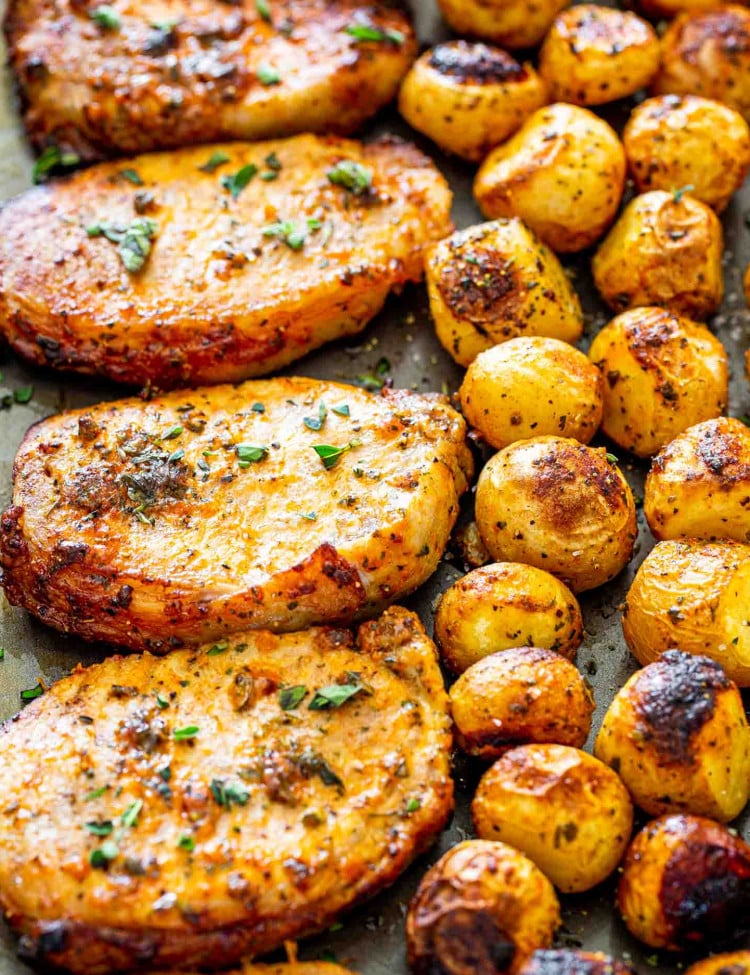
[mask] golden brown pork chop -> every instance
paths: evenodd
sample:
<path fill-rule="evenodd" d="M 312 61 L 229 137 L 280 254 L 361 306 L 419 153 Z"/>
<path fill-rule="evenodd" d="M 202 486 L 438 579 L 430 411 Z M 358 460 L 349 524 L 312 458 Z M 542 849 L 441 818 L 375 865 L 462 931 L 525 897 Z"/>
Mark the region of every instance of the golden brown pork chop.
<path fill-rule="evenodd" d="M 53 626 L 91 640 L 105 640 L 128 648 L 164 651 L 182 643 L 195 645 L 252 627 L 290 630 L 321 622 L 342 622 L 371 613 L 417 587 L 433 573 L 447 542 L 472 468 L 463 419 L 441 399 L 398 390 L 380 396 L 332 382 L 280 378 L 166 394 L 147 402 L 130 399 L 54 416 L 32 427 L 15 457 L 13 503 L 0 521 L 0 552 L 6 596 Z"/>
<path fill-rule="evenodd" d="M 416 52 L 416 40 L 407 14 L 393 4 L 342 0 L 114 0 L 9 0 L 5 24 L 11 63 L 20 87 L 27 131 L 37 149 L 55 145 L 86 160 L 227 139 L 261 139 L 304 132 L 350 132 L 392 99 Z"/>
<path fill-rule="evenodd" d="M 452 808 L 450 720 L 435 649 L 415 615 L 396 607 L 354 633 L 346 630 L 314 629 L 284 636 L 255 631 L 235 636 L 219 649 L 181 650 L 166 657 L 114 657 L 62 680 L 0 733 L 0 791 L 3 813 L 0 834 L 0 900 L 28 958 L 92 975 L 136 968 L 223 966 L 327 926 L 343 910 L 389 884 L 440 832 Z"/>
<path fill-rule="evenodd" d="M 357 332 L 380 310 L 389 292 L 423 276 L 423 249 L 450 231 L 450 190 L 434 166 L 411 145 L 384 140 L 366 146 L 347 140 L 301 136 L 288 140 L 258 144 L 232 144 L 148 155 L 118 163 L 107 163 L 28 192 L 5 205 L 0 213 L 0 332 L 29 361 L 156 387 L 232 381 L 273 371 L 332 339 Z"/>

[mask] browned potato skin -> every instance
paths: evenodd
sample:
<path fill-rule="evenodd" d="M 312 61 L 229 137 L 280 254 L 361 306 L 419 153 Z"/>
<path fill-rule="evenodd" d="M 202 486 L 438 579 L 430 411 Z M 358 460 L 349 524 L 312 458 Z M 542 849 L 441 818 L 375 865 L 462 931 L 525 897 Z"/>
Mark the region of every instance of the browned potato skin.
<path fill-rule="evenodd" d="M 658 540 L 685 537 L 709 539 L 727 538 L 750 544 L 750 430 L 742 421 L 733 418 L 719 417 L 692 426 L 673 440 L 655 457 L 645 483 L 644 498 L 644 511 L 652 533 Z"/>
<path fill-rule="evenodd" d="M 455 33 L 478 37 L 511 49 L 533 47 L 541 41 L 557 13 L 568 4 L 568 0 L 543 0 L 533 3 L 527 0 L 437 0 L 443 17 Z"/>
<path fill-rule="evenodd" d="M 431 311 L 439 341 L 460 365 L 468 366 L 479 353 L 519 335 L 543 335 L 573 343 L 580 338 L 583 328 L 583 316 L 578 296 L 555 254 L 518 218 L 510 217 L 475 226 L 458 232 L 429 248 L 426 255 L 425 273 Z"/>
<path fill-rule="evenodd" d="M 425 581 L 435 570 L 458 513 L 458 501 L 473 471 L 462 418 L 441 399 L 399 391 L 374 396 L 354 387 L 312 379 L 280 378 L 170 393 L 144 401 L 137 397 L 52 416 L 31 428 L 15 457 L 13 503 L 0 520 L 0 553 L 6 597 L 62 631 L 134 649 L 164 652 L 181 643 L 194 645 L 251 628 L 290 630 L 366 616 Z M 313 447 L 322 444 L 353 446 L 328 470 Z M 236 444 L 265 445 L 267 454 L 243 470 L 236 449 Z M 321 401 L 330 410 L 320 433 L 305 427 L 304 417 L 317 416 Z M 350 416 L 335 415 L 332 407 L 346 403 Z M 168 460 L 174 449 L 185 450 L 181 459 Z M 265 408 L 262 414 L 251 409 L 257 401 Z"/>
<path fill-rule="evenodd" d="M 555 744 L 529 744 L 507 751 L 483 776 L 472 804 L 472 814 L 477 834 L 484 840 L 494 839 L 509 843 L 529 856 L 563 893 L 584 892 L 601 882 L 615 870 L 627 847 L 632 829 L 633 809 L 627 790 L 615 773 L 606 765 L 579 749 Z"/>
<path fill-rule="evenodd" d="M 428 136 L 444 150 L 478 163 L 495 146 L 503 142 L 519 128 L 525 118 L 548 101 L 546 86 L 530 63 L 520 64 L 504 50 L 483 44 L 457 40 L 440 44 L 424 53 L 413 65 L 406 77 L 399 93 L 399 111 L 412 127 Z"/>
<path fill-rule="evenodd" d="M 177 24 L 167 31 L 155 29 L 152 23 L 165 20 L 165 6 L 157 0 L 116 0 L 121 25 L 116 31 L 99 28 L 89 14 L 98 5 L 64 0 L 10 0 L 4 24 L 13 66 L 25 107 L 24 122 L 37 150 L 54 143 L 88 161 L 166 148 L 233 139 L 257 140 L 303 132 L 350 132 L 392 99 L 418 48 L 412 25 L 404 11 L 386 4 L 363 4 L 358 0 L 272 0 L 271 23 L 264 22 L 253 0 L 241 0 L 225 6 L 212 0 L 170 0 L 168 13 Z M 382 31 L 399 31 L 404 43 L 358 41 L 346 28 L 363 21 Z M 279 82 L 265 86 L 256 74 L 263 64 L 277 69 Z M 282 29 L 288 21 L 294 22 L 291 36 Z"/>
<path fill-rule="evenodd" d="M 630 11 L 621 11 L 596 4 L 586 3 L 569 8 L 558 14 L 540 50 L 539 69 L 553 100 L 580 105 L 599 105 L 628 96 L 649 84 L 659 68 L 660 49 L 658 37 L 651 25 Z"/>
<path fill-rule="evenodd" d="M 523 647 L 491 654 L 474 664 L 459 677 L 450 689 L 451 710 L 456 732 L 456 742 L 464 752 L 485 759 L 494 759 L 517 745 L 529 743 L 553 743 L 582 748 L 588 737 L 594 705 L 593 696 L 584 679 L 572 663 L 560 655 L 541 648 Z"/>
<path fill-rule="evenodd" d="M 709 542 L 692 539 L 658 542 L 639 568 L 625 602 L 622 623 L 624 636 L 631 651 L 641 664 L 649 664 L 669 649 L 676 648 L 688 653 L 707 656 L 721 664 L 729 678 L 742 687 L 750 687 L 750 629 L 747 625 L 747 606 L 750 599 L 750 547 L 733 541 Z"/>
<path fill-rule="evenodd" d="M 635 674 L 616 695 L 607 712 L 595 743 L 594 755 L 618 772 L 637 806 L 653 816 L 673 812 L 688 812 L 728 823 L 742 811 L 750 795 L 750 734 L 742 700 L 736 685 L 728 679 L 720 665 L 708 658 L 671 650 Z"/>
<path fill-rule="evenodd" d="M 272 964 L 263 964 L 245 963 L 242 968 L 235 971 L 226 973 L 226 975 L 357 975 L 353 971 L 332 963 L 317 961 L 310 962 L 299 962 Z M 178 972 L 152 972 L 147 975 L 198 975 L 198 973 Z"/>
<path fill-rule="evenodd" d="M 721 213 L 725 209 L 733 193 L 741 187 L 750 167 L 750 130 L 744 119 L 737 111 L 715 100 L 692 95 L 668 94 L 648 99 L 634 109 L 623 132 L 623 142 L 630 172 L 640 193 L 655 189 L 668 191 L 689 185 L 691 195 Z"/>
<path fill-rule="evenodd" d="M 603 379 L 601 374 L 581 351 L 557 339 L 538 336 L 516 337 L 481 353 L 469 366 L 459 391 L 462 412 L 469 423 L 488 444 L 499 450 L 513 442 L 536 436 L 562 434 L 583 443 L 590 441 L 601 424 L 603 405 Z"/>
<path fill-rule="evenodd" d="M 604 953 L 562 949 L 536 950 L 519 975 L 634 975 L 633 969 L 626 964 Z"/>
<path fill-rule="evenodd" d="M 750 950 L 720 953 L 704 959 L 692 965 L 685 970 L 685 975 L 748 975 L 750 971 Z"/>
<path fill-rule="evenodd" d="M 658 307 L 639 307 L 622 313 L 605 326 L 594 338 L 589 351 L 590 360 L 601 369 L 604 380 L 604 404 L 602 429 L 615 443 L 640 457 L 651 456 L 688 428 L 701 421 L 720 416 L 726 408 L 728 397 L 728 358 L 722 343 L 704 326 Z"/>
<path fill-rule="evenodd" d="M 738 4 L 725 4 L 709 10 L 697 10 L 684 12 L 673 21 L 661 39 L 661 68 L 654 81 L 652 88 L 653 94 L 694 94 L 717 100 L 737 110 L 746 120 L 750 121 L 750 11 Z"/>
<path fill-rule="evenodd" d="M 702 817 L 687 815 L 673 815 L 654 820 L 635 837 L 627 853 L 618 890 L 618 907 L 631 934 L 651 947 L 680 951 L 702 945 L 716 947 L 746 922 L 748 901 L 750 897 L 750 847 L 724 826 Z"/>
<path fill-rule="evenodd" d="M 615 577 L 631 558 L 637 533 L 635 505 L 631 491 L 622 473 L 603 448 L 593 448 L 560 437 L 540 437 L 513 444 L 494 455 L 481 472 L 477 485 L 475 515 L 480 534 L 492 557 L 498 561 L 526 562 L 559 576 L 575 593 L 594 588 Z"/>
<path fill-rule="evenodd" d="M 723 297 L 723 279 L 721 262 L 723 246 L 722 227 L 713 210 L 690 195 L 655 190 L 636 197 L 630 202 L 595 254 L 592 263 L 594 281 L 602 297 L 616 313 L 631 307 L 657 305 L 689 318 L 703 320 L 716 311 Z"/>
<path fill-rule="evenodd" d="M 422 276 L 424 248 L 450 232 L 450 189 L 432 164 L 412 146 L 388 139 L 366 146 L 350 140 L 301 136 L 285 141 L 184 149 L 127 160 L 145 184 L 139 188 L 119 176 L 123 163 L 106 163 L 20 195 L 0 210 L 0 331 L 19 354 L 36 364 L 87 373 L 99 373 L 117 381 L 159 387 L 234 381 L 276 370 L 333 338 L 358 332 L 382 306 L 388 292 Z M 159 224 L 152 251 L 141 271 L 130 275 L 120 260 L 117 246 L 102 236 L 90 237 L 85 228 L 103 221 L 127 226 L 136 215 L 135 200 L 138 192 L 152 193 L 156 201 L 148 216 Z M 373 175 L 373 194 L 355 195 L 329 182 L 327 172 L 344 158 L 364 165 Z M 328 228 L 308 235 L 300 251 L 262 233 L 270 223 L 319 217 Z M 274 152 L 281 165 L 276 181 L 266 183 L 257 175 L 234 200 L 220 181 L 251 162 L 264 172 L 269 154 Z M 213 175 L 199 170 L 218 148 L 231 159 Z"/>
<path fill-rule="evenodd" d="M 470 839 L 452 848 L 425 874 L 409 906 L 406 929 L 408 960 L 414 975 L 429 975 L 435 971 L 470 972 L 474 975 L 517 974 L 535 949 L 548 947 L 560 922 L 559 905 L 551 883 L 529 858 L 504 843 Z"/>
<path fill-rule="evenodd" d="M 575 252 L 590 246 L 605 232 L 615 216 L 623 192 L 626 168 L 624 151 L 614 129 L 585 108 L 557 103 L 535 111 L 512 138 L 492 151 L 480 168 L 474 183 L 474 195 L 482 213 L 489 218 L 518 216 L 556 252 Z"/>
<path fill-rule="evenodd" d="M 442 594 L 435 613 L 435 637 L 440 647 L 442 660 L 454 673 L 461 673 L 491 653 L 525 645 L 547 649 L 572 659 L 583 639 L 583 622 L 580 609 L 574 596 L 564 584 L 546 571 L 522 563 L 496 563 L 477 568 L 456 582 Z"/>
<path fill-rule="evenodd" d="M 721 0 L 635 0 L 635 7 L 646 16 L 654 20 L 671 19 L 684 12 L 698 12 L 723 6 Z"/>
<path fill-rule="evenodd" d="M 61 680 L 0 731 L 0 779 L 5 806 L 0 842 L 0 903 L 19 935 L 26 958 L 47 969 L 66 968 L 81 975 L 171 967 L 222 968 L 281 947 L 284 941 L 326 928 L 345 909 L 390 884 L 441 832 L 453 808 L 448 705 L 435 649 L 415 615 L 396 606 L 355 632 L 323 627 L 279 636 L 266 631 L 238 634 L 219 655 L 209 646 L 157 658 L 147 655 L 110 658 Z M 103 842 L 83 829 L 87 821 L 115 820 L 138 799 L 144 801 L 136 825 L 126 831 L 108 870 L 94 868 L 88 858 Z M 355 670 L 369 690 L 326 712 L 308 709 L 313 690 L 341 680 Z M 219 804 L 210 783 L 216 780 L 245 786 L 246 803 Z M 281 710 L 279 688 L 304 685 L 308 695 L 293 713 Z M 193 724 L 200 730 L 192 742 L 174 740 L 174 730 Z M 170 800 L 165 802 L 161 769 L 169 767 Z M 325 767 L 343 782 L 340 788 L 317 773 Z M 195 839 L 193 852 L 178 847 L 181 834 Z M 145 866 L 142 872 L 128 871 L 128 858 Z M 84 797 L 107 784 L 111 787 L 91 800 Z M 169 701 L 166 709 L 158 708 L 156 694 Z M 167 892 L 175 896 L 153 910 Z"/>

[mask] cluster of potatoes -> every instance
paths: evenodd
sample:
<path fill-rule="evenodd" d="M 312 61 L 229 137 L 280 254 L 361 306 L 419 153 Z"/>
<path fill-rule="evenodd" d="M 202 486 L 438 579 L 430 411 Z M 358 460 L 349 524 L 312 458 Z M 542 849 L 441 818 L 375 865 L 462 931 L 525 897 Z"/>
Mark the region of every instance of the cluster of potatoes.
<path fill-rule="evenodd" d="M 438 0 L 447 24 L 465 37 L 428 50 L 416 61 L 400 93 L 400 110 L 409 123 L 446 150 L 477 164 L 474 197 L 487 223 L 461 230 L 431 248 L 425 266 L 430 305 L 439 341 L 466 371 L 457 398 L 469 425 L 490 454 L 476 486 L 475 520 L 485 562 L 449 587 L 435 609 L 435 636 L 445 667 L 456 676 L 449 694 L 457 746 L 486 767 L 471 805 L 476 836 L 446 853 L 425 875 L 408 910 L 407 939 L 410 964 L 418 975 L 437 972 L 524 975 L 628 975 L 629 967 L 600 953 L 550 950 L 560 918 L 557 894 L 587 891 L 620 870 L 616 904 L 628 930 L 646 945 L 665 950 L 714 949 L 750 916 L 750 847 L 728 827 L 750 800 L 750 729 L 739 689 L 750 682 L 750 429 L 727 416 L 729 368 L 726 350 L 705 324 L 723 298 L 721 214 L 750 168 L 750 10 L 709 0 L 639 0 L 645 18 L 674 18 L 660 37 L 648 20 L 634 12 L 556 0 Z M 590 443 L 598 432 L 633 457 L 651 461 L 642 507 L 656 545 L 636 574 L 623 608 L 623 635 L 642 668 L 617 692 L 587 753 L 594 709 L 592 691 L 573 661 L 585 634 L 577 594 L 606 584 L 628 566 L 637 539 L 636 502 L 614 454 Z M 615 316 L 593 338 L 587 355 L 575 347 L 585 328 L 579 297 L 558 256 L 591 248 L 595 287 Z M 688 968 L 688 975 L 750 975 L 750 951 L 715 956 Z M 650 95 L 632 110 L 621 136 L 590 109 L 646 89 Z M 540 45 L 535 63 L 516 61 L 508 51 Z M 655 818 L 632 837 L 635 814 Z M 636 192 L 624 203 L 628 176 Z"/>

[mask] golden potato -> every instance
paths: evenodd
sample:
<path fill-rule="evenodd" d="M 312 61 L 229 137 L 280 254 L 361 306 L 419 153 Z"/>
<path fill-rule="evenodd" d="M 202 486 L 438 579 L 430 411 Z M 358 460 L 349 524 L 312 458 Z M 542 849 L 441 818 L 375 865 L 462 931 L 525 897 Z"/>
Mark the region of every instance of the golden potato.
<path fill-rule="evenodd" d="M 615 132 L 608 124 L 586 109 L 577 106 L 557 103 L 535 111 L 513 137 L 490 153 L 478 171 L 474 185 L 474 195 L 483 214 L 490 218 L 518 216 L 556 252 L 574 252 L 590 246 L 605 232 L 615 216 L 623 191 L 626 167 L 623 147 Z"/>
<path fill-rule="evenodd" d="M 547 572 L 529 565 L 514 563 L 497 563 L 480 567 L 470 572 L 444 592 L 436 609 L 434 627 L 443 662 L 454 672 L 459 674 L 491 653 L 526 645 L 552 650 L 569 658 L 573 658 L 583 638 L 583 622 L 580 609 L 574 596 L 564 584 Z"/>
<path fill-rule="evenodd" d="M 476 491 L 475 515 L 480 534 L 491 556 L 497 560 L 524 562 L 542 568 L 561 578 L 576 593 L 604 584 L 616 576 L 631 558 L 637 533 L 635 505 L 631 491 L 615 460 L 601 448 L 591 448 L 569 439 L 549 436 L 516 442 L 495 454 L 481 472 Z"/>
<path fill-rule="evenodd" d="M 750 544 L 750 429 L 741 421 L 733 418 L 719 417 L 690 427 L 673 440 L 655 457 L 645 483 L 644 510 L 650 529 L 657 539 L 672 539 L 683 537 L 710 539 L 727 538 Z"/>
<path fill-rule="evenodd" d="M 750 894 L 750 846 L 723 826 L 706 818 L 689 815 L 671 815 L 652 821 L 634 839 L 627 853 L 617 894 L 618 906 L 628 930 L 639 940 L 652 947 L 677 951 L 697 947 L 703 943 L 714 948 L 743 928 L 747 920 L 748 898 Z"/>
<path fill-rule="evenodd" d="M 689 812 L 727 822 L 739 815 L 750 797 L 750 733 L 740 692 L 718 663 L 708 658 L 671 650 L 632 676 L 612 701 L 595 742 L 594 755 L 618 772 L 636 804 L 652 816 L 673 812 Z"/>
<path fill-rule="evenodd" d="M 538 335 L 552 337 L 572 343 L 582 335 L 583 318 L 579 300 L 557 257 L 518 218 L 506 218 L 459 231 L 430 248 L 426 256 L 426 279 L 431 311 L 439 341 L 459 364 L 467 367 L 480 352 L 519 335 Z"/>
<path fill-rule="evenodd" d="M 728 359 L 722 343 L 704 326 L 657 307 L 639 307 L 625 312 L 614 319 L 597 334 L 590 347 L 589 357 L 601 370 L 605 380 L 602 428 L 606 435 L 621 447 L 641 457 L 651 456 L 685 429 L 700 421 L 719 416 L 726 408 L 728 396 Z"/>
<path fill-rule="evenodd" d="M 660 50 L 658 37 L 651 25 L 633 13 L 590 3 L 584 3 L 569 8 L 558 14 L 540 50 L 539 71 L 548 88 L 552 99 L 580 105 L 599 105 L 628 96 L 649 84 L 659 68 Z"/>
<path fill-rule="evenodd" d="M 437 972 L 515 975 L 535 950 L 549 946 L 560 922 L 559 905 L 551 883 L 530 859 L 503 843 L 469 840 L 459 844 L 441 857 L 424 876 L 409 906 L 406 927 L 407 953 L 410 966 L 415 975 L 433 975 Z"/>
<path fill-rule="evenodd" d="M 632 829 L 633 809 L 627 790 L 616 774 L 606 765 L 579 749 L 553 744 L 523 745 L 504 754 L 482 777 L 472 804 L 472 814 L 477 834 L 483 839 L 501 840 L 520 850 L 533 860 L 563 893 L 584 892 L 601 882 L 615 870 L 627 847 Z"/>
<path fill-rule="evenodd" d="M 514 338 L 481 353 L 469 366 L 459 392 L 463 413 L 470 425 L 476 429 L 487 443 L 498 449 L 518 440 L 535 436 L 559 434 L 588 444 L 601 423 L 603 403 L 602 376 L 583 353 L 559 339 L 536 336 Z"/>
<path fill-rule="evenodd" d="M 484 759 L 495 759 L 516 745 L 528 743 L 555 743 L 582 748 L 588 737 L 594 705 L 593 696 L 583 677 L 572 663 L 557 653 L 540 648 L 522 647 L 491 654 L 474 664 L 461 675 L 450 690 L 451 710 L 456 733 L 456 742 L 463 751 Z"/>
<path fill-rule="evenodd" d="M 702 320 L 717 310 L 723 296 L 722 258 L 723 240 L 721 224 L 712 209 L 680 190 L 671 193 L 655 190 L 638 196 L 630 202 L 594 255 L 592 268 L 595 284 L 607 304 L 617 312 L 636 306 L 657 305 L 687 317 Z"/>
<path fill-rule="evenodd" d="M 482 38 L 508 48 L 525 48 L 534 46 L 541 41 L 557 13 L 571 0 L 437 0 L 444 19 L 455 33 Z"/>
<path fill-rule="evenodd" d="M 625 641 L 640 664 L 650 663 L 671 647 L 694 654 L 707 656 L 721 664 L 728 676 L 741 687 L 750 687 L 750 621 L 747 610 L 750 600 L 750 547 L 733 541 L 712 542 L 685 539 L 659 542 L 645 559 L 636 574 L 624 605 L 622 624 Z"/>
<path fill-rule="evenodd" d="M 746 120 L 750 120 L 750 11 L 738 4 L 725 4 L 709 10 L 692 10 L 684 12 L 673 21 L 661 39 L 661 67 L 653 82 L 652 90 L 654 94 L 694 94 L 717 100 L 737 110 Z"/>
<path fill-rule="evenodd" d="M 721 953 L 704 959 L 692 965 L 685 970 L 685 975 L 750 975 L 750 950 L 738 951 Z"/>
<path fill-rule="evenodd" d="M 519 975 L 635 975 L 630 966 L 603 953 L 564 949 L 540 949 L 534 953 Z"/>
<path fill-rule="evenodd" d="M 640 193 L 656 189 L 670 191 L 677 187 L 689 186 L 691 195 L 719 212 L 725 208 L 734 192 L 741 187 L 750 166 L 750 129 L 741 115 L 733 109 L 714 100 L 697 96 L 668 94 L 648 99 L 634 109 L 623 132 L 623 142 L 629 170 Z"/>
<path fill-rule="evenodd" d="M 518 129 L 526 117 L 548 101 L 545 85 L 530 63 L 522 65 L 502 49 L 479 43 L 457 40 L 440 44 L 424 53 L 412 66 L 400 89 L 398 110 L 412 127 L 428 136 L 443 149 L 477 163 L 495 146 L 504 141 Z"/>

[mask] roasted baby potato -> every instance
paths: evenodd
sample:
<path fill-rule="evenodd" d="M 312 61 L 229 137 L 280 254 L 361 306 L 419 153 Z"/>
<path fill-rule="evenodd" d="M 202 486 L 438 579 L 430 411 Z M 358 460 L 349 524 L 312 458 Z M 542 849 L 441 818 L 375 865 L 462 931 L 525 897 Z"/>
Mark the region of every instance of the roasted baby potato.
<path fill-rule="evenodd" d="M 468 366 L 480 352 L 518 335 L 543 335 L 572 343 L 580 338 L 583 328 L 583 317 L 578 297 L 557 257 L 518 218 L 504 218 L 457 232 L 427 250 L 425 270 L 431 312 L 439 341 L 460 365 Z"/>
<path fill-rule="evenodd" d="M 710 539 L 727 538 L 750 544 L 750 430 L 740 419 L 717 417 L 689 428 L 669 443 L 654 459 L 645 483 L 644 510 L 650 528 L 656 539 L 672 539 L 683 537 Z"/>
<path fill-rule="evenodd" d="M 750 623 L 746 609 L 750 603 L 750 547 L 733 541 L 709 542 L 691 539 L 659 542 L 645 559 L 637 572 L 625 602 L 622 623 L 625 639 L 631 651 L 641 664 L 649 663 L 671 648 L 698 655 L 705 655 L 721 664 L 727 675 L 741 687 L 750 686 Z"/>
<path fill-rule="evenodd" d="M 592 439 L 601 422 L 603 405 L 602 375 L 581 351 L 558 339 L 536 336 L 515 338 L 482 352 L 469 366 L 459 392 L 462 410 L 469 424 L 477 430 L 488 444 L 499 449 L 513 442 L 535 436 L 560 434 L 586 444 Z"/>
<path fill-rule="evenodd" d="M 750 975 L 750 950 L 720 953 L 704 959 L 692 965 L 685 970 L 685 975 Z"/>
<path fill-rule="evenodd" d="M 746 120 L 750 120 L 750 11 L 740 4 L 724 4 L 708 10 L 690 10 L 683 13 L 671 23 L 661 40 L 661 67 L 653 82 L 652 90 L 654 94 L 694 94 L 717 100 L 737 110 Z M 723 134 L 717 131 L 716 138 L 720 140 Z"/>
<path fill-rule="evenodd" d="M 540 949 L 534 953 L 519 975 L 635 975 L 630 966 L 603 953 L 563 949 Z"/>
<path fill-rule="evenodd" d="M 652 821 L 634 839 L 627 853 L 617 894 L 618 906 L 628 930 L 639 940 L 652 947 L 679 951 L 705 944 L 714 948 L 746 927 L 750 900 L 750 846 L 724 826 L 702 817 L 687 815 L 671 815 Z"/>
<path fill-rule="evenodd" d="M 587 891 L 608 877 L 617 867 L 629 842 L 633 820 L 633 807 L 626 788 L 615 773 L 606 765 L 579 749 L 555 744 L 529 744 L 507 751 L 482 777 L 472 804 L 472 814 L 477 834 L 483 839 L 505 841 L 529 856 L 563 893 Z"/>
<path fill-rule="evenodd" d="M 633 13 L 590 3 L 584 3 L 569 8 L 558 14 L 542 45 L 539 57 L 539 70 L 553 100 L 580 105 L 599 105 L 630 95 L 649 84 L 659 68 L 660 47 L 658 38 L 652 26 Z"/>
<path fill-rule="evenodd" d="M 559 577 L 576 593 L 602 585 L 615 577 L 631 558 L 637 533 L 635 505 L 631 491 L 621 471 L 604 449 L 588 447 L 570 439 L 548 436 L 517 442 L 495 454 L 481 472 L 476 491 L 476 521 L 482 538 L 492 557 L 498 561 L 524 562 L 544 569 Z"/>
<path fill-rule="evenodd" d="M 541 41 L 557 13 L 570 1 L 568 0 L 499 0 L 437 0 L 443 16 L 454 32 L 480 38 L 508 48 L 526 48 L 535 46 Z"/>
<path fill-rule="evenodd" d="M 673 812 L 688 812 L 727 822 L 739 815 L 750 797 L 750 733 L 740 692 L 718 663 L 706 657 L 671 650 L 633 675 L 612 701 L 595 742 L 594 755 L 618 772 L 636 804 L 652 816 Z"/>
<path fill-rule="evenodd" d="M 535 949 L 548 947 L 560 922 L 559 905 L 551 883 L 529 858 L 503 843 L 470 840 L 458 844 L 440 858 L 424 876 L 409 906 L 406 927 L 408 961 L 415 975 L 433 975 L 437 972 L 474 973 L 478 975 L 516 975 Z"/>
<path fill-rule="evenodd" d="M 459 677 L 450 690 L 451 709 L 456 732 L 456 742 L 463 751 L 484 759 L 495 759 L 516 745 L 530 743 L 554 743 L 582 748 L 588 737 L 594 705 L 593 696 L 582 676 L 570 661 L 552 651 L 533 647 L 522 647 L 491 654 L 474 664 Z"/>
<path fill-rule="evenodd" d="M 489 654 L 525 645 L 552 650 L 569 658 L 573 658 L 583 638 L 583 622 L 577 600 L 565 585 L 547 572 L 530 565 L 506 562 L 482 566 L 470 572 L 444 592 L 438 604 L 435 616 L 435 636 L 440 648 L 443 661 L 453 672 L 460 673 Z"/>
<path fill-rule="evenodd" d="M 411 68 L 400 90 L 399 111 L 412 127 L 428 136 L 444 150 L 475 162 L 484 158 L 491 148 L 503 142 L 518 129 L 527 116 L 547 102 L 546 87 L 530 63 L 521 65 L 504 50 L 479 43 L 457 40 L 440 44 L 424 53 Z"/>
<path fill-rule="evenodd" d="M 615 443 L 640 457 L 650 457 L 689 426 L 724 413 L 728 398 L 728 358 L 722 343 L 704 326 L 657 307 L 637 307 L 617 316 L 596 335 L 590 347 L 589 356 L 602 372 L 604 379 L 604 405 L 602 429 Z"/>
<path fill-rule="evenodd" d="M 634 109 L 623 132 L 623 141 L 629 170 L 640 193 L 656 189 L 671 191 L 676 187 L 690 186 L 690 194 L 718 212 L 723 211 L 735 191 L 742 185 L 750 167 L 750 131 L 746 122 L 738 112 L 718 101 L 693 95 L 678 95 L 669 94 L 648 99 Z"/>
<path fill-rule="evenodd" d="M 543 239 L 556 252 L 574 252 L 590 246 L 604 233 L 615 216 L 623 191 L 626 167 L 623 147 L 613 129 L 604 121 L 586 109 L 571 105 L 557 103 L 535 111 L 512 138 L 492 151 L 480 168 L 474 183 L 474 195 L 483 214 L 490 218 L 518 216 Z"/>
<path fill-rule="evenodd" d="M 721 224 L 712 209 L 680 189 L 672 193 L 656 190 L 638 196 L 629 203 L 593 257 L 592 268 L 595 283 L 604 300 L 616 313 L 635 306 L 657 305 L 689 318 L 703 320 L 716 311 L 723 297 L 722 255 L 723 241 Z"/>

